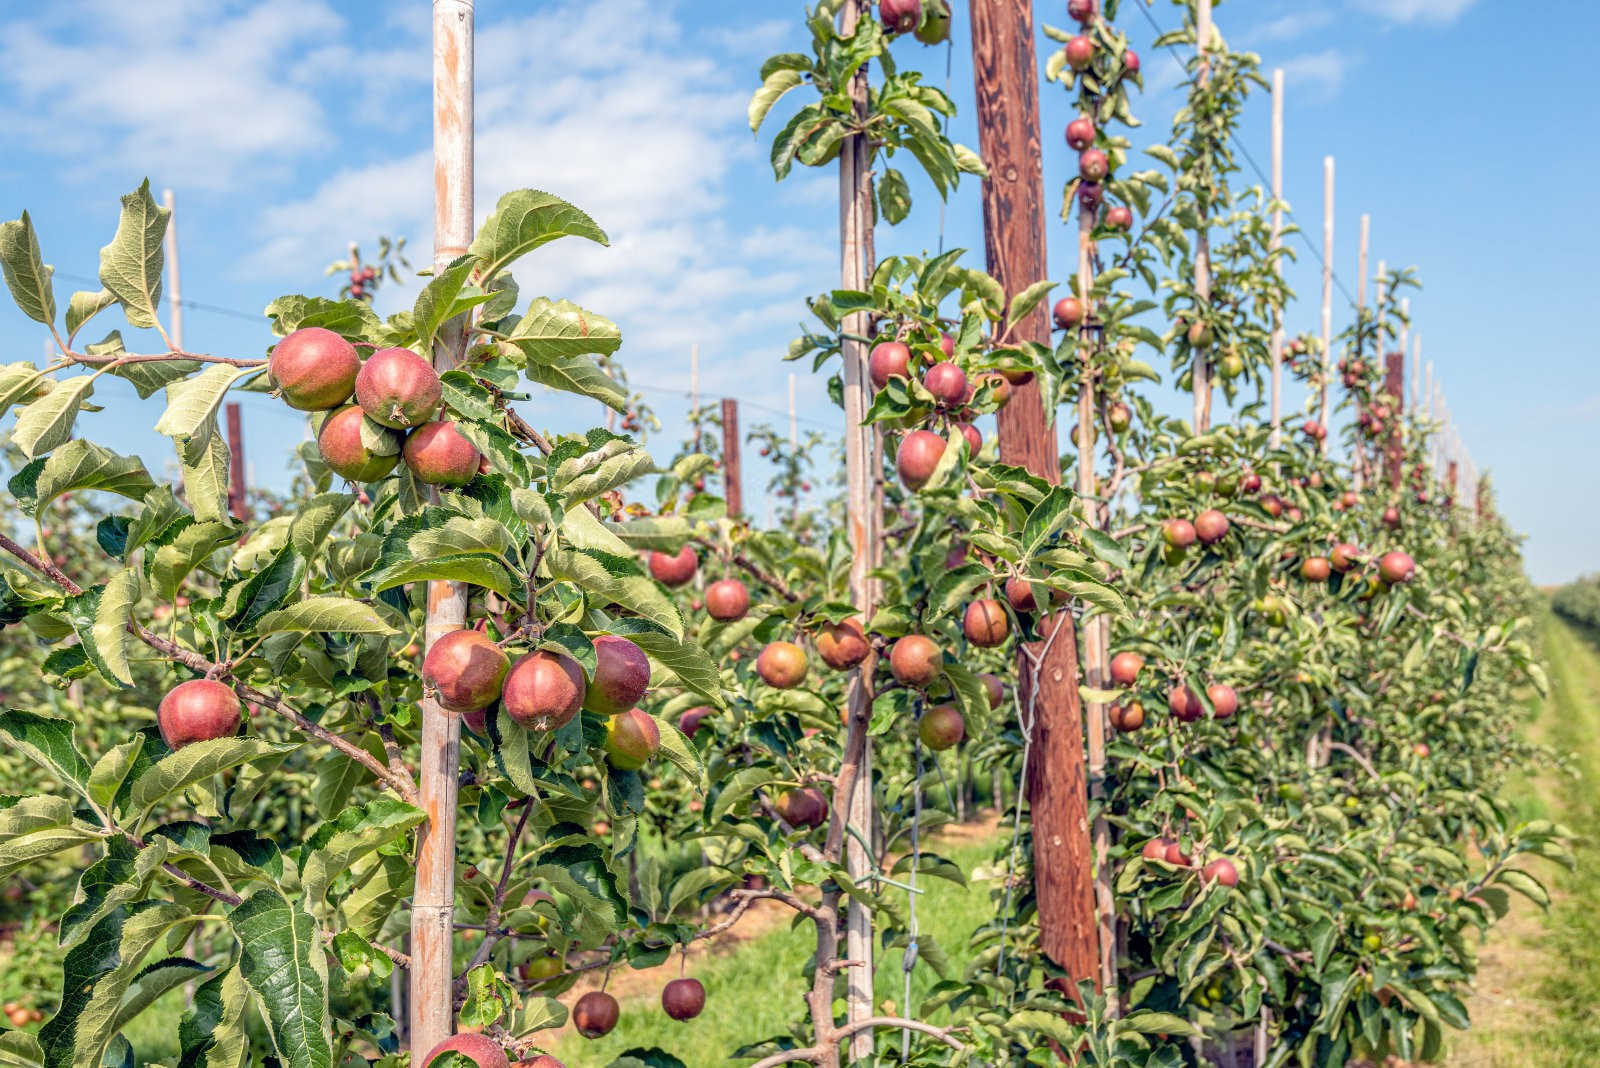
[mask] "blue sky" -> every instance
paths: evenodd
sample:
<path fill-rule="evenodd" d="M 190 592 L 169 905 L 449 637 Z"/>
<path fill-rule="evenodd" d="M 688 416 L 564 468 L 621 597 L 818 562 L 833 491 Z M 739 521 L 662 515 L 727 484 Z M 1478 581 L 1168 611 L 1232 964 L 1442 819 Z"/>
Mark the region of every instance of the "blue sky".
<path fill-rule="evenodd" d="M 1319 246 L 1322 157 L 1338 158 L 1336 270 L 1353 292 L 1359 214 L 1373 215 L 1373 259 L 1420 267 L 1426 289 L 1412 298 L 1413 315 L 1474 459 L 1494 474 L 1503 509 L 1527 535 L 1530 572 L 1547 583 L 1600 567 L 1586 530 L 1600 522 L 1597 345 L 1591 324 L 1579 317 L 1600 225 L 1583 192 L 1596 165 L 1592 53 L 1600 10 L 1576 0 L 1553 0 L 1537 19 L 1511 18 L 1486 0 L 1229 0 L 1216 13 L 1227 38 L 1287 71 L 1286 195 Z M 333 292 L 321 269 L 353 240 L 370 247 L 380 232 L 408 236 L 417 264 L 427 260 L 430 234 L 429 4 L 261 0 L 82 0 L 8 11 L 0 30 L 0 127 L 8 132 L 0 169 L 0 215 L 31 211 L 62 294 L 87 287 L 116 221 L 117 198 L 144 178 L 177 191 L 184 298 L 245 317 L 196 307 L 185 312 L 185 342 L 198 351 L 258 354 L 271 342 L 264 322 L 247 318 L 281 292 Z M 837 279 L 835 176 L 802 169 L 779 186 L 743 117 L 760 59 L 805 44 L 795 0 L 478 2 L 478 200 L 480 216 L 508 188 L 544 187 L 584 206 L 613 237 L 611 249 L 551 246 L 518 270 L 523 292 L 567 296 L 620 322 L 627 368 L 666 422 L 662 453 L 682 435 L 691 344 L 701 345 L 702 394 L 739 396 L 744 422 L 784 422 L 789 367 L 779 357 L 805 312 L 800 300 Z M 147 429 L 160 413 L 110 382 L 88 432 L 162 470 L 172 462 L 169 445 Z M 247 395 L 246 448 L 253 480 L 279 486 L 304 421 L 269 399 Z M 1172 66 L 1148 48 L 1153 31 L 1128 0 L 1122 19 L 1145 59 L 1148 93 L 1134 106 L 1152 139 L 1163 137 L 1179 99 Z M 879 232 L 879 252 L 929 250 L 940 242 L 938 201 L 924 188 L 909 222 Z M 975 146 L 965 5 L 959 2 L 950 70 L 958 140 Z M 1065 92 L 1044 87 L 1047 196 L 1054 200 L 1073 163 L 1059 133 L 1069 117 Z M 946 206 L 944 243 L 982 251 L 978 187 L 969 183 Z M 1301 301 L 1290 313 L 1290 330 L 1316 328 L 1317 264 L 1308 253 L 1290 271 Z M 561 431 L 589 424 L 599 415 L 552 394 L 527 405 L 533 421 Z M 42 356 L 41 331 L 11 309 L 0 311 L 7 361 Z M 818 379 L 800 377 L 801 427 L 837 426 Z M 1255 99 L 1242 139 L 1263 166 L 1268 158 L 1268 97 Z M 942 84 L 947 52 L 905 43 L 902 57 Z M 1053 277 L 1071 272 L 1068 234 L 1051 231 Z M 1176 25 L 1179 9 L 1160 1 L 1150 11 L 1163 29 Z M 1039 20 L 1064 23 L 1063 2 L 1039 3 Z M 391 290 L 379 310 L 408 306 L 413 293 Z M 753 464 L 747 496 L 766 479 Z"/>

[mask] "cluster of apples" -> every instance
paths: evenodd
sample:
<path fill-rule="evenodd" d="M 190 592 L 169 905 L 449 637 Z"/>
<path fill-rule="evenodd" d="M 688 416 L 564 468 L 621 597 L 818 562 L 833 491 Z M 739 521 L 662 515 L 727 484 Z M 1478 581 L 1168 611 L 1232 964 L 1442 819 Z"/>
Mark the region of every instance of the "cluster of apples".
<path fill-rule="evenodd" d="M 1093 120 L 1084 115 L 1068 122 L 1066 139 L 1070 147 L 1079 152 L 1079 170 L 1078 201 L 1084 207 L 1097 211 L 1104 202 L 1104 184 L 1110 174 L 1110 160 L 1105 152 L 1095 147 L 1097 132 Z M 1094 66 L 1102 50 L 1089 28 L 1099 12 L 1098 0 L 1068 0 L 1067 13 L 1083 30 L 1068 40 L 1064 48 L 1067 67 L 1081 74 Z M 1114 205 L 1107 210 L 1103 221 L 1110 229 L 1125 233 L 1132 225 L 1132 211 L 1124 205 Z M 1113 72 L 1117 78 L 1136 76 L 1140 70 L 1140 59 L 1135 51 L 1126 48 L 1122 55 L 1120 71 Z"/>
<path fill-rule="evenodd" d="M 948 39 L 952 15 L 949 0 L 879 0 L 879 15 L 885 29 L 892 34 L 913 33 L 917 40 L 928 45 L 942 43 Z"/>
<path fill-rule="evenodd" d="M 484 458 L 450 420 L 437 418 L 442 406 L 442 384 L 430 361 L 405 348 L 378 349 L 363 362 L 354 346 L 336 332 L 316 326 L 294 331 L 273 347 L 267 370 L 282 399 L 297 410 L 327 412 L 317 432 L 317 444 L 323 460 L 337 474 L 351 482 L 366 483 L 386 477 L 402 459 L 418 481 L 435 486 L 464 486 L 484 468 Z"/>

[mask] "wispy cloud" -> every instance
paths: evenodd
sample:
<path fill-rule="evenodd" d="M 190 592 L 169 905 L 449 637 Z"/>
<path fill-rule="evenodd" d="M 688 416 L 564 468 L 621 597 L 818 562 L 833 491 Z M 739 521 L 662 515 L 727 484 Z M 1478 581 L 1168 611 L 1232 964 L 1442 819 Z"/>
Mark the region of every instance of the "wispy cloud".
<path fill-rule="evenodd" d="M 1351 62 L 1349 55 L 1345 50 L 1330 48 L 1321 51 L 1299 55 L 1284 61 L 1281 65 L 1285 72 L 1285 80 L 1290 85 L 1307 87 L 1314 94 L 1326 97 L 1336 94 L 1341 85 Z"/>
<path fill-rule="evenodd" d="M 1309 10 L 1284 14 L 1247 31 L 1243 39 L 1251 44 L 1292 40 L 1330 25 L 1334 19 L 1334 14 L 1331 10 L 1314 8 Z"/>
<path fill-rule="evenodd" d="M 1438 24 L 1447 24 L 1454 21 L 1475 4 L 1476 0 L 1355 0 L 1357 8 L 1397 23 L 1424 22 Z"/>

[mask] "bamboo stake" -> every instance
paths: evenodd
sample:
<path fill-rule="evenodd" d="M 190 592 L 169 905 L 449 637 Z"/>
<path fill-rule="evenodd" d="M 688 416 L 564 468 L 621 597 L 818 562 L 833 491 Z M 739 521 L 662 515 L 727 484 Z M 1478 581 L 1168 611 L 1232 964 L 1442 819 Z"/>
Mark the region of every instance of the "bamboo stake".
<path fill-rule="evenodd" d="M 843 346 L 847 512 L 852 553 L 849 581 L 851 600 L 864 623 L 871 618 L 875 606 L 871 567 L 880 537 L 880 517 L 874 506 L 872 461 L 876 451 L 872 428 L 862 425 L 870 402 L 866 344 L 848 337 Z M 844 139 L 840 155 L 840 192 L 841 282 L 845 290 L 865 290 L 872 268 L 868 260 L 873 216 L 870 165 L 871 147 L 866 137 L 858 134 Z M 846 874 L 859 881 L 873 869 L 873 858 L 861 842 L 873 840 L 871 743 L 865 732 L 871 719 L 873 657 L 869 656 L 850 679 L 848 694 L 849 722 L 846 753 L 859 749 L 861 757 L 847 811 L 841 815 L 861 836 L 850 835 L 846 843 Z M 846 973 L 847 1024 L 857 1024 L 873 1015 L 874 944 L 871 913 L 852 896 L 846 917 L 846 955 L 851 964 Z M 871 10 L 866 0 L 849 0 L 842 9 L 842 33 L 850 35 Z M 865 116 L 869 91 L 865 65 L 850 82 L 849 91 L 857 115 Z M 870 1057 L 874 1045 L 870 1030 L 855 1031 L 848 1043 L 848 1061 Z M 865 337 L 870 327 L 866 314 L 858 311 L 845 319 L 844 331 L 855 338 Z"/>
<path fill-rule="evenodd" d="M 1333 282 L 1335 157 L 1327 156 L 1324 160 L 1324 192 L 1322 298 L 1321 312 L 1322 380 L 1320 390 L 1320 421 L 1324 429 L 1328 429 L 1330 417 L 1330 384 L 1333 368 L 1331 347 L 1332 335 L 1332 302 Z M 1332 434 L 1324 434 L 1319 444 L 1319 451 L 1325 457 L 1328 453 Z"/>
<path fill-rule="evenodd" d="M 164 241 L 168 275 L 169 333 L 174 347 L 181 350 L 183 346 L 183 317 L 179 261 L 179 252 L 175 210 L 175 198 L 173 190 L 166 188 L 163 192 L 163 204 L 169 214 Z"/>
<path fill-rule="evenodd" d="M 1275 255 L 1280 248 L 1283 222 L 1282 202 L 1283 194 L 1283 141 L 1284 69 L 1279 67 L 1273 71 L 1272 85 L 1271 166 L 1272 195 L 1275 202 L 1272 218 L 1270 253 Z M 1277 304 L 1273 308 L 1273 326 L 1270 343 L 1271 373 L 1271 446 L 1275 451 L 1282 445 L 1282 360 L 1284 343 L 1283 308 Z M 1280 261 L 1273 255 L 1274 272 L 1281 278 L 1282 271 Z"/>
<path fill-rule="evenodd" d="M 1192 370 L 1192 383 L 1194 396 L 1193 429 L 1196 435 L 1209 431 L 1211 415 L 1210 348 L 1196 350 Z M 1202 308 L 1209 308 L 1211 290 L 1209 234 L 1206 213 L 1202 211 L 1199 216 L 1194 269 L 1194 285 L 1197 298 Z M 1207 52 L 1212 33 L 1212 0 L 1197 0 L 1196 46 L 1200 61 L 1196 82 L 1197 89 L 1203 91 L 1208 87 L 1211 73 Z"/>
<path fill-rule="evenodd" d="M 419 800 L 427 819 L 419 831 L 411 923 L 411 1049 L 427 1052 L 453 1032 L 452 957 L 460 720 L 429 696 L 421 704 Z M 474 0 L 433 0 L 434 267 L 441 271 L 466 251 L 473 237 L 474 111 Z M 424 647 L 466 624 L 468 587 L 461 583 L 436 581 L 428 583 Z M 434 347 L 433 362 L 440 371 L 453 367 L 464 353 L 467 338 L 464 318 L 447 323 Z"/>

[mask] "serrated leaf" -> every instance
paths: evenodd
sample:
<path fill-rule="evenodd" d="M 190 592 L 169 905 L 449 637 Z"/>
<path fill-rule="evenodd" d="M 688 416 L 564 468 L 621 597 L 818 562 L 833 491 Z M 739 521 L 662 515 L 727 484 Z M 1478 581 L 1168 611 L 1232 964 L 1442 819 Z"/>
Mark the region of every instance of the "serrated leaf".
<path fill-rule="evenodd" d="M 133 683 L 126 643 L 130 637 L 127 631 L 133 605 L 138 601 L 140 589 L 137 573 L 125 568 L 112 577 L 105 585 L 94 587 L 68 599 L 66 603 L 67 614 L 91 663 L 104 679 L 114 687 L 129 688 Z"/>
<path fill-rule="evenodd" d="M 109 291 L 103 288 L 97 291 L 76 291 L 70 297 L 65 316 L 67 339 L 69 344 L 83 325 L 101 311 L 116 303 L 116 297 Z"/>
<path fill-rule="evenodd" d="M 68 721 L 43 717 L 31 712 L 11 709 L 0 714 L 0 736 L 10 749 L 19 752 L 43 768 L 57 780 L 87 797 L 90 766 L 75 747 L 72 724 Z"/>
<path fill-rule="evenodd" d="M 123 307 L 130 326 L 149 328 L 156 326 L 163 274 L 163 241 L 171 213 L 156 203 L 151 195 L 147 178 L 135 192 L 121 197 L 122 209 L 117 229 L 111 243 L 101 248 L 99 275 L 101 282 Z"/>
<path fill-rule="evenodd" d="M 609 245 L 607 237 L 588 215 L 560 198 L 538 190 L 524 189 L 503 194 L 473 240 L 468 253 L 478 264 L 477 277 L 487 280 L 493 279 L 518 258 L 549 242 L 565 236 L 581 236 L 602 245 Z"/>
<path fill-rule="evenodd" d="M 117 1009 L 112 1025 L 113 1032 L 120 1032 L 131 1021 L 166 993 L 186 983 L 197 981 L 212 970 L 205 965 L 183 957 L 169 957 L 148 965 L 135 976 Z"/>
<path fill-rule="evenodd" d="M 319 827 L 302 847 L 301 879 L 307 907 L 314 913 L 318 910 L 334 878 L 354 863 L 423 822 L 426 817 L 422 811 L 404 802 L 391 798 L 378 798 L 363 806 L 348 808 L 335 819 Z"/>
<path fill-rule="evenodd" d="M 36 233 L 28 214 L 25 210 L 19 219 L 0 223 L 0 270 L 15 302 L 29 318 L 47 325 L 53 324 L 56 309 L 52 283 L 53 269 L 43 263 Z"/>
<path fill-rule="evenodd" d="M 640 647 L 655 663 L 668 669 L 684 686 L 719 706 L 724 705 L 718 668 L 701 644 L 695 641 L 678 637 L 645 620 L 622 618 L 611 621 L 610 629 L 612 633 L 628 638 Z"/>
<path fill-rule="evenodd" d="M 353 494 L 333 492 L 316 495 L 302 503 L 296 511 L 290 534 L 290 542 L 301 557 L 308 561 L 314 559 L 332 531 L 355 504 L 357 498 Z"/>
<path fill-rule="evenodd" d="M 291 752 L 299 747 L 294 743 L 274 743 L 252 737 L 226 737 L 192 743 L 158 761 L 132 782 L 125 811 L 133 816 L 132 825 L 142 824 L 155 804 L 219 772 L 261 759 Z"/>
<path fill-rule="evenodd" d="M 26 512 L 38 519 L 46 506 L 68 493 L 84 490 L 108 492 L 139 501 L 156 485 L 139 458 L 122 456 L 90 441 L 72 440 L 53 452 L 49 457 L 34 461 L 13 476 L 8 487 Z"/>
<path fill-rule="evenodd" d="M 0 369 L 0 416 L 4 415 L 13 405 L 31 394 L 44 377 L 44 372 L 38 369 L 30 362 L 25 361 L 6 365 Z"/>
<path fill-rule="evenodd" d="M 369 940 L 375 938 L 405 896 L 411 892 L 414 882 L 414 870 L 404 856 L 380 855 L 358 872 L 354 887 L 340 904 L 340 912 L 352 931 Z"/>
<path fill-rule="evenodd" d="M 327 979 L 325 957 L 311 917 L 292 905 L 276 888 L 259 890 L 228 913 L 228 921 L 240 942 L 239 971 L 261 1006 L 271 1040 L 280 1061 L 288 1068 L 331 1068 L 332 1052 L 328 1038 Z"/>
<path fill-rule="evenodd" d="M 429 280 L 417 297 L 413 310 L 412 319 L 421 352 L 431 351 L 438 329 L 456 312 L 455 305 L 473 271 L 476 262 L 469 256 L 461 256 Z M 487 301 L 489 294 L 482 294 L 483 299 Z"/>
<path fill-rule="evenodd" d="M 786 67 L 780 67 L 765 74 L 762 85 L 753 95 L 747 107 L 747 117 L 752 132 L 757 132 L 776 101 L 792 89 L 804 84 L 805 76 L 798 70 Z"/>
<path fill-rule="evenodd" d="M 675 637 L 682 638 L 684 625 L 677 608 L 654 581 L 642 574 L 633 560 L 592 550 L 552 548 L 545 555 L 544 562 L 553 577 L 570 581 L 604 602 L 612 602 L 665 628 Z"/>
<path fill-rule="evenodd" d="M 178 1036 L 182 1054 L 179 1068 L 238 1068 L 248 1045 L 248 1037 L 241 1023 L 248 998 L 248 988 L 238 967 L 233 967 L 198 986 L 187 1010 L 179 1021 Z"/>
<path fill-rule="evenodd" d="M 166 388 L 167 406 L 154 428 L 156 432 L 174 438 L 188 456 L 200 455 L 216 432 L 216 415 L 229 389 L 242 378 L 259 373 L 263 368 L 240 368 L 227 364 L 213 364 L 196 376 L 175 382 Z"/>
<path fill-rule="evenodd" d="M 203 447 L 193 452 L 188 448 L 180 446 L 179 453 L 185 496 L 198 522 L 204 524 L 227 523 L 230 517 L 229 498 L 231 452 L 222 436 L 213 432 L 207 436 Z"/>
<path fill-rule="evenodd" d="M 104 807 L 109 806 L 120 791 L 130 772 L 135 767 L 147 737 L 141 733 L 135 733 L 129 740 L 108 748 L 94 764 L 87 779 L 88 795 L 92 801 Z"/>
<path fill-rule="evenodd" d="M 56 381 L 48 394 L 20 410 L 12 435 L 12 442 L 27 456 L 32 459 L 48 453 L 68 440 L 82 404 L 93 392 L 93 375 L 79 375 Z"/>
<path fill-rule="evenodd" d="M 699 792 L 704 793 L 706 789 L 706 769 L 700 755 L 693 745 L 669 719 L 654 717 L 658 725 L 661 743 L 659 752 L 690 778 Z"/>
<path fill-rule="evenodd" d="M 382 324 L 369 304 L 360 300 L 342 300 L 285 294 L 267 305 L 263 313 L 271 320 L 274 333 L 282 337 L 301 328 L 320 327 L 331 330 L 347 338 L 376 340 Z M 396 341 L 403 348 L 403 341 Z"/>
<path fill-rule="evenodd" d="M 362 602 L 334 596 L 318 596 L 301 600 L 286 608 L 268 613 L 257 620 L 254 630 L 259 635 L 287 632 L 363 634 L 391 634 L 395 631 L 373 608 Z"/>

